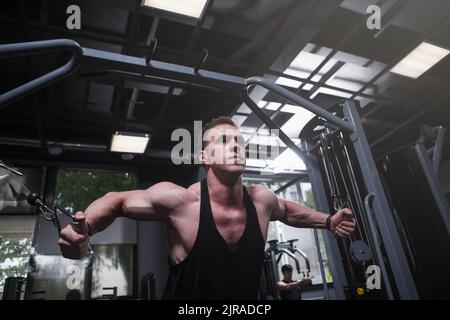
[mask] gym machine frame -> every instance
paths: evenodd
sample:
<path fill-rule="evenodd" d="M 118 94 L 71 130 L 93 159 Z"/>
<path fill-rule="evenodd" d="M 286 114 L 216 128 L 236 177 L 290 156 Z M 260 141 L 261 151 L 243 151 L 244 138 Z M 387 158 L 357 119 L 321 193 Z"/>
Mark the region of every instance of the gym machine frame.
<path fill-rule="evenodd" d="M 105 68 L 109 71 L 142 78 L 148 81 L 163 81 L 182 86 L 196 86 L 201 89 L 214 89 L 220 92 L 236 94 L 269 128 L 279 130 L 279 138 L 304 161 L 307 167 L 317 209 L 324 212 L 331 212 L 326 197 L 322 180 L 317 161 L 309 152 L 311 147 L 305 144 L 297 145 L 269 118 L 249 96 L 249 89 L 257 85 L 261 86 L 325 119 L 327 123 L 350 134 L 368 193 L 364 201 L 368 214 L 367 219 L 370 223 L 371 237 L 383 243 L 400 299 L 418 299 L 417 291 L 395 225 L 392 214 L 382 187 L 372 155 L 360 121 L 354 101 L 345 101 L 341 104 L 344 114 L 344 120 L 309 101 L 261 77 L 244 78 L 201 69 L 205 57 L 194 67 L 184 66 L 153 60 L 154 48 L 146 58 L 135 57 L 82 47 L 75 41 L 68 39 L 58 39 L 0 45 L 0 58 L 59 51 L 68 51 L 72 53 L 70 60 L 64 65 L 42 76 L 0 95 L 0 108 L 54 83 L 75 73 L 81 63 L 94 63 Z M 336 291 L 336 298 L 344 299 L 343 287 L 347 285 L 347 280 L 339 254 L 337 241 L 331 234 L 325 233 L 324 237 Z M 387 279 L 384 261 L 379 245 L 376 250 L 389 300 L 394 298 L 391 285 Z"/>
<path fill-rule="evenodd" d="M 440 214 L 449 234 L 450 234 L 450 208 L 441 189 L 440 184 L 437 178 L 441 163 L 445 137 L 447 130 L 441 126 L 433 128 L 426 126 L 422 128 L 423 133 L 417 142 L 414 146 L 416 152 L 420 163 L 423 169 L 434 198 L 439 209 Z M 430 137 L 433 141 L 433 146 L 429 149 L 425 149 L 425 140 Z"/>

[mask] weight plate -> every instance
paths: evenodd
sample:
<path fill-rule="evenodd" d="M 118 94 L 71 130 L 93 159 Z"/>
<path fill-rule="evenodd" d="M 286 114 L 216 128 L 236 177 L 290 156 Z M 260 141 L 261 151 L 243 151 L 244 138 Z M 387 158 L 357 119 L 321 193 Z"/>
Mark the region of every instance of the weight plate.
<path fill-rule="evenodd" d="M 357 240 L 352 243 L 350 249 L 351 256 L 352 258 L 356 263 L 360 263 L 367 262 L 371 260 L 371 253 L 369 248 L 367 244 L 361 240 Z"/>

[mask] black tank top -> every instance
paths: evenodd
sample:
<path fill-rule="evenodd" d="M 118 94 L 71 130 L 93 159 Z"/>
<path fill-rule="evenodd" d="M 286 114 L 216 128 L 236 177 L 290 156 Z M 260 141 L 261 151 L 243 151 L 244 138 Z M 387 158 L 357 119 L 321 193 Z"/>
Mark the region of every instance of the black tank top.
<path fill-rule="evenodd" d="M 216 226 L 212 213 L 206 178 L 201 183 L 201 194 L 200 215 L 198 232 L 192 250 L 182 262 L 176 265 L 170 265 L 170 271 L 164 295 L 164 299 L 212 299 L 216 300 L 229 299 L 257 299 L 264 253 L 264 241 L 261 231 L 255 207 L 245 187 L 243 199 L 247 215 L 245 230 L 237 243 L 229 245 L 220 234 Z"/>

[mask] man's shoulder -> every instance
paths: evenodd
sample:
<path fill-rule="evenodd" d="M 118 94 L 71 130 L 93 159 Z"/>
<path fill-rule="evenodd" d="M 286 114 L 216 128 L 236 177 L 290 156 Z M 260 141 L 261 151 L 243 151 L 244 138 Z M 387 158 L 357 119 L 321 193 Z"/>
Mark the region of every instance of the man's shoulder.
<path fill-rule="evenodd" d="M 156 184 L 150 188 L 157 189 L 160 193 L 164 193 L 169 196 L 178 198 L 184 202 L 188 202 L 197 201 L 199 194 L 199 186 L 197 186 L 198 182 L 193 184 L 187 188 L 171 182 L 167 181 L 163 181 Z"/>
<path fill-rule="evenodd" d="M 197 182 L 189 186 L 186 190 L 188 192 L 192 195 L 196 197 L 199 197 L 201 192 L 201 182 Z"/>
<path fill-rule="evenodd" d="M 253 185 L 247 186 L 248 191 L 252 193 L 259 194 L 269 194 L 267 193 L 275 194 L 270 189 L 265 186 L 261 184 L 255 184 L 257 185 Z"/>
<path fill-rule="evenodd" d="M 252 199 L 255 201 L 273 202 L 273 201 L 277 200 L 277 197 L 275 193 L 265 186 L 260 184 L 256 185 L 252 185 L 247 187 L 249 193 Z"/>

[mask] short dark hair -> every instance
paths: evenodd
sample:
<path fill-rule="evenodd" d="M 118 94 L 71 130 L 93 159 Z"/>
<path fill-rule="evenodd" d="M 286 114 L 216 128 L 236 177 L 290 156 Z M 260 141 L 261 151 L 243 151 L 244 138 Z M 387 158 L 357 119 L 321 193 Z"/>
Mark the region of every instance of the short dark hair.
<path fill-rule="evenodd" d="M 291 265 L 290 264 L 286 264 L 282 266 L 281 269 L 282 272 L 292 271 L 293 269 Z"/>
<path fill-rule="evenodd" d="M 238 128 L 236 124 L 230 117 L 224 116 L 221 116 L 214 118 L 204 126 L 203 126 L 202 130 L 201 143 L 201 149 L 204 150 L 209 143 L 209 141 L 204 141 L 204 135 L 206 131 L 215 127 L 223 124 L 227 124 L 232 126 L 236 128 Z"/>

